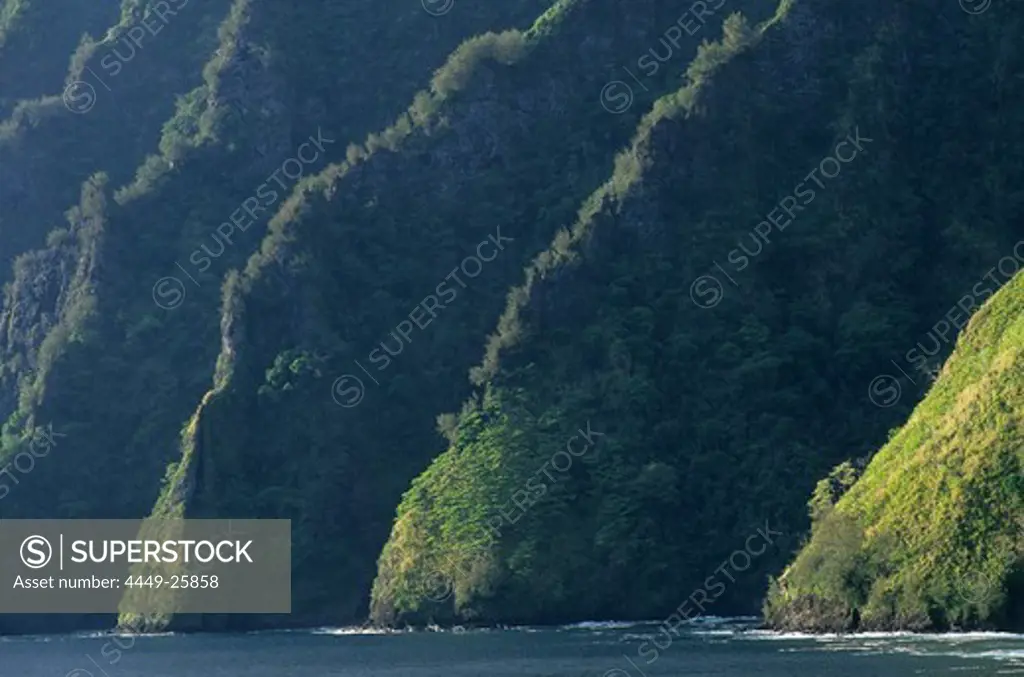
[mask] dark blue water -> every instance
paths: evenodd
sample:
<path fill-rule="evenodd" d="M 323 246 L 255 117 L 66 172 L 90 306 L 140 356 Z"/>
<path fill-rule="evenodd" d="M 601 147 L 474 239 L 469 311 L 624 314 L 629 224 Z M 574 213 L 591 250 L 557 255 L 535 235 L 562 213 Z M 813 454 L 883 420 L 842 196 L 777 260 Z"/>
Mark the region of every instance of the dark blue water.
<path fill-rule="evenodd" d="M 712 620 L 685 629 L 655 654 L 648 644 L 642 654 L 637 651 L 654 626 L 630 624 L 588 624 L 558 628 L 372 634 L 353 630 L 331 630 L 234 635 L 118 637 L 100 635 L 8 638 L 0 639 L 0 677 L 455 677 L 646 677 L 663 676 L 727 677 L 907 677 L 912 676 L 989 677 L 1024 674 L 1024 636 L 989 634 L 933 636 L 883 635 L 832 637 L 786 636 L 754 631 L 734 622 Z"/>

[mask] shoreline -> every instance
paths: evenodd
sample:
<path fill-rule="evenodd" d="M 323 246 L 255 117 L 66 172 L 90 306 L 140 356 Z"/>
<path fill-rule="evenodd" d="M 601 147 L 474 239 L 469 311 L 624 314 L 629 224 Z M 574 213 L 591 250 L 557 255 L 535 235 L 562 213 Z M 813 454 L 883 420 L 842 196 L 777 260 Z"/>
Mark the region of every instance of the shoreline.
<path fill-rule="evenodd" d="M 96 640 L 114 637 L 160 638 L 179 637 L 243 637 L 257 635 L 361 636 L 372 635 L 403 635 L 432 633 L 455 634 L 479 632 L 601 631 L 653 627 L 661 624 L 660 620 L 627 621 L 617 620 L 588 620 L 568 624 L 504 625 L 477 624 L 472 626 L 452 625 L 407 626 L 402 628 L 390 628 L 368 625 L 288 627 L 235 631 L 193 631 L 129 632 L 119 629 L 48 633 L 0 634 L 0 642 L 23 640 L 49 641 L 58 638 L 73 640 Z M 905 630 L 836 632 L 814 632 L 795 630 L 777 630 L 764 625 L 759 617 L 749 616 L 719 617 L 712 616 L 692 620 L 684 626 L 690 631 L 697 630 L 697 634 L 711 633 L 734 637 L 756 637 L 764 640 L 841 639 L 877 639 L 900 638 L 983 640 L 1017 639 L 1024 640 L 1024 632 L 998 629 L 986 630 L 917 631 Z"/>

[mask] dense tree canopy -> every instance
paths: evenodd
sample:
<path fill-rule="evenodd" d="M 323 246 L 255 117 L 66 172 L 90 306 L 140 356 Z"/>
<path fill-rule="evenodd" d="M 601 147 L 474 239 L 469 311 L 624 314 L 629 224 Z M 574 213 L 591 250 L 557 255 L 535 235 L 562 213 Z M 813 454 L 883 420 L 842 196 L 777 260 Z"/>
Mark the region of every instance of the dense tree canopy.
<path fill-rule="evenodd" d="M 63 0 L 0 0 L 0 419 L 0 517 L 279 517 L 293 520 L 293 615 L 127 618 L 154 627 L 225 629 L 348 622 L 549 622 L 590 618 L 648 618 L 673 609 L 754 533 L 770 533 L 769 545 L 716 599 L 715 613 L 751 612 L 810 532 L 812 540 L 768 599 L 770 620 L 791 627 L 1006 624 L 1014 622 L 1015 576 L 1008 542 L 979 553 L 968 536 L 1004 536 L 999 515 L 982 500 L 1018 491 L 1020 470 L 1002 444 L 966 428 L 956 442 L 998 465 L 1006 479 L 974 465 L 963 503 L 923 500 L 914 510 L 954 510 L 936 529 L 967 530 L 943 569 L 912 563 L 905 576 L 950 576 L 976 564 L 1008 583 L 998 606 L 969 608 L 893 572 L 874 527 L 905 514 L 880 500 L 879 459 L 925 454 L 931 442 L 903 433 L 884 444 L 927 392 L 965 322 L 1023 265 L 1024 157 L 1023 3 L 1002 3 L 972 15 L 953 2 L 864 0 L 529 0 L 381 5 L 363 0 L 107 0 L 65 7 Z M 982 401 L 994 421 L 1013 421 L 1013 350 L 1006 349 Z M 0 619 L 0 632 L 113 623 L 113 618 Z M 59 446 L 25 473 L 13 464 L 51 427 Z M 945 397 L 972 397 L 980 382 L 947 376 Z M 974 331 L 1003 346 L 1020 337 L 979 320 Z M 979 313 L 1010 313 L 1012 293 L 1004 293 Z"/>

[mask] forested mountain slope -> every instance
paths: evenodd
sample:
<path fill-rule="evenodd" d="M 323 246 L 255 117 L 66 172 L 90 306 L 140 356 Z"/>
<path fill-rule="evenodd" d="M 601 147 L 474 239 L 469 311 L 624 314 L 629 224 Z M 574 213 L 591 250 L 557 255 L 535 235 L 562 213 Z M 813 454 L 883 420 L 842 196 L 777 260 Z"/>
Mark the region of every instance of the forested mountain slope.
<path fill-rule="evenodd" d="M 975 315 L 931 391 L 894 438 L 874 457 L 864 473 L 835 504 L 836 490 L 853 478 L 841 468 L 821 483 L 812 503 L 815 519 L 811 539 L 772 590 L 766 605 L 767 622 L 778 628 L 823 631 L 1024 628 L 1024 274 L 1019 274 Z"/>
<path fill-rule="evenodd" d="M 945 342 L 921 340 L 958 300 L 968 315 L 987 295 L 974 284 L 988 271 L 987 296 L 1013 274 L 994 270 L 1024 233 L 1022 27 L 1024 6 L 1005 3 L 997 15 L 969 16 L 956 3 L 801 0 L 787 6 L 757 44 L 736 55 L 754 36 L 738 23 L 691 65 L 691 84 L 658 104 L 608 183 L 593 195 L 577 221 L 527 272 L 527 284 L 514 290 L 482 364 L 472 375 L 480 390 L 456 416 L 439 421 L 453 443 L 405 494 L 375 582 L 372 613 L 379 622 L 473 620 L 530 622 L 668 615 L 696 589 L 714 602 L 708 613 L 750 612 L 807 527 L 804 504 L 816 481 L 842 460 L 870 454 L 928 385 L 926 367 L 941 363 L 954 330 L 946 321 Z M 739 573 L 720 570 L 760 530 L 773 538 Z M 901 401 L 885 398 L 874 377 L 894 370 L 896 359 L 916 383 L 900 376 Z M 727 54 L 735 54 L 710 77 L 704 75 Z"/>
<path fill-rule="evenodd" d="M 0 0 L 0 482 L 0 518 L 181 516 L 292 519 L 293 615 L 122 617 L 155 628 L 231 630 L 315 624 L 427 622 L 534 623 L 666 615 L 700 589 L 709 614 L 752 612 L 808 533 L 807 497 L 813 493 L 811 540 L 768 599 L 768 619 L 780 627 L 823 629 L 1020 625 L 1020 545 L 1008 522 L 1020 518 L 1019 278 L 981 311 L 937 385 L 928 391 L 965 321 L 1024 264 L 1024 2 L 998 1 L 981 14 L 936 0 L 533 0 L 378 3 L 367 0 L 120 0 L 65 7 L 62 0 Z M 113 624 L 113 617 L 0 616 L 0 634 Z M 952 583 L 976 572 L 990 585 L 984 601 L 955 602 Z M 39 435 L 56 435 L 46 458 L 31 454 Z M 833 507 L 877 449 L 884 448 L 862 479 Z M 884 445 L 927 392 L 909 424 Z"/>
<path fill-rule="evenodd" d="M 217 380 L 184 433 L 184 455 L 157 509 L 156 514 L 281 516 L 293 519 L 294 588 L 292 620 L 363 617 L 379 551 L 401 492 L 441 449 L 432 424 L 438 411 L 456 406 L 469 392 L 463 375 L 479 359 L 483 336 L 499 315 L 507 289 L 519 279 L 522 268 L 576 212 L 581 201 L 609 176 L 614 151 L 627 142 L 638 115 L 612 115 L 599 104 L 609 67 L 629 64 L 687 7 L 685 3 L 562 0 L 527 30 L 484 35 L 464 43 L 395 125 L 316 178 L 276 216 L 260 253 L 226 289 Z M 679 78 L 698 41 L 691 37 L 648 87 L 652 93 Z M 774 8 L 768 2 L 746 2 L 750 14 L 765 16 Z M 231 619 L 233 625 L 281 620 Z M 724 13 L 707 20 L 720 26 Z M 419 328 L 412 333 L 411 311 Z"/>
<path fill-rule="evenodd" d="M 39 463 L 25 482 L 13 489 L 0 506 L 3 517 L 142 517 L 151 510 L 168 462 L 175 458 L 181 426 L 209 386 L 218 347 L 220 287 L 224 276 L 254 251 L 269 220 L 301 179 L 344 157 L 346 145 L 399 113 L 431 74 L 467 35 L 532 19 L 550 4 L 547 0 L 521 0 L 499 6 L 465 1 L 443 19 L 429 15 L 417 4 L 383 15 L 372 3 L 336 1 L 305 10 L 286 3 L 237 0 L 225 15 L 196 88 L 182 90 L 175 114 L 163 124 L 162 138 L 128 184 L 118 185 L 112 172 L 88 180 L 65 228 L 51 233 L 46 247 L 20 257 L 7 292 L 3 342 L 7 423 L 1 461 L 28 447 L 34 431 L 51 423 L 62 436 L 61 463 Z M 233 232 L 217 228 L 257 194 L 261 211 Z M 189 285 L 187 303 L 180 307 L 163 296 L 170 274 Z M 101 169 L 124 159 L 113 157 Z M 381 57 L 363 63 L 370 53 Z"/>
<path fill-rule="evenodd" d="M 163 124 L 174 114 L 177 99 L 203 82 L 202 69 L 217 44 L 217 28 L 227 16 L 231 0 L 208 0 L 203 3 L 186 0 L 123 0 L 120 18 L 97 42 L 86 41 L 73 53 L 60 55 L 69 66 L 65 83 L 53 82 L 44 97 L 20 102 L 0 126 L 0 283 L 10 280 L 11 261 L 24 252 L 43 246 L 48 233 L 64 222 L 64 212 L 78 201 L 82 183 L 96 172 L 105 172 L 115 187 L 129 180 L 146 154 L 155 152 Z M 36 37 L 51 46 L 48 34 L 44 31 Z M 32 0 L 39 5 L 53 0 Z"/>
<path fill-rule="evenodd" d="M 98 37 L 118 20 L 119 0 L 94 0 L 87 2 L 76 0 L 4 0 L 0 5 L 0 119 L 7 117 L 16 102 L 23 99 L 32 99 L 60 89 L 72 54 L 85 34 Z"/>

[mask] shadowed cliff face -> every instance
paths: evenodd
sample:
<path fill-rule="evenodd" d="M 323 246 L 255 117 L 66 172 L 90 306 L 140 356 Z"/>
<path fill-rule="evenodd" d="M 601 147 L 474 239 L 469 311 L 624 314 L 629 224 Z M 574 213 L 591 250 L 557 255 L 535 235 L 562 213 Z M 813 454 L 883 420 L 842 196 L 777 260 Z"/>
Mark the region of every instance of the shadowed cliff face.
<path fill-rule="evenodd" d="M 807 496 L 818 519 L 851 513 L 901 515 L 868 499 L 880 470 L 852 482 L 927 391 L 961 327 L 1013 273 L 1022 232 L 1022 4 L 975 11 L 954 3 L 823 0 L 557 0 L 411 2 L 386 8 L 364 0 L 321 0 L 307 5 L 266 0 L 136 0 L 62 13 L 58 0 L 8 0 L 0 9 L 0 78 L 15 78 L 0 103 L 0 277 L 5 283 L 0 331 L 0 517 L 273 517 L 293 520 L 294 613 L 289 616 L 123 616 L 124 624 L 209 631 L 352 622 L 470 622 L 533 623 L 751 612 L 807 531 Z M 902 627 L 926 605 L 931 626 L 1010 624 L 1019 596 L 1014 564 L 980 555 L 960 536 L 939 581 L 978 561 L 1009 590 L 1002 606 L 966 607 L 891 570 L 915 559 L 912 548 L 879 560 L 871 523 L 836 523 L 841 542 L 809 547 L 792 568 L 792 600 L 773 588 L 781 625 Z M 1014 497 L 1020 471 L 999 446 L 1000 470 L 972 475 L 971 508 L 942 528 L 1004 536 L 986 499 Z M 112 616 L 3 619 L 2 632 L 112 624 Z M 56 432 L 52 454 L 32 455 L 38 436 Z M 981 408 L 1013 420 L 1010 396 Z M 973 401 L 977 384 L 965 380 L 948 395 Z M 962 439 L 974 449 L 995 449 L 983 435 Z M 825 580 L 826 602 L 803 594 Z M 950 506 L 929 495 L 920 512 Z M 828 622 L 805 623 L 808 608 Z"/>
<path fill-rule="evenodd" d="M 100 0 L 84 3 L 73 0 L 6 0 L 0 7 L 0 119 L 6 118 L 19 101 L 32 99 L 63 90 L 70 55 L 75 51 L 84 35 L 88 35 L 95 39 L 119 19 L 120 0 Z"/>
<path fill-rule="evenodd" d="M 841 460 L 869 455 L 927 387 L 926 371 L 901 380 L 902 401 L 883 400 L 869 387 L 926 334 L 1021 238 L 1018 194 L 969 187 L 971 172 L 996 167 L 997 185 L 1018 180 L 1021 167 L 995 148 L 1024 141 L 1008 117 L 982 115 L 981 108 L 1021 99 L 1021 82 L 1005 76 L 1023 56 L 1008 44 L 1023 15 L 1012 11 L 997 22 L 978 22 L 954 5 L 938 12 L 930 3 L 863 7 L 831 2 L 799 2 L 750 49 L 736 53 L 746 29 L 728 26 L 721 45 L 690 66 L 698 83 L 661 103 L 607 187 L 594 195 L 578 223 L 527 271 L 527 284 L 515 290 L 474 378 L 480 391 L 446 427 L 453 443 L 406 492 L 380 563 L 371 612 L 382 622 L 558 622 L 591 618 L 673 618 L 755 612 L 769 575 L 781 569 L 806 528 L 805 503 L 817 480 Z M 605 436 L 586 454 L 578 430 L 584 421 Z M 941 59 L 948 42 L 972 45 L 969 56 Z M 985 127 L 946 100 L 974 101 Z M 770 545 L 747 539 L 767 525 L 774 535 Z M 930 358 L 940 362 L 952 347 L 948 342 Z M 987 295 L 1010 278 L 998 274 Z M 977 72 L 1000 74 L 982 84 Z M 978 145 L 978 133 L 998 142 Z"/>
<path fill-rule="evenodd" d="M 35 99 L 20 101 L 9 118 L 0 124 L 0 221 L 0 280 L 10 281 L 11 264 L 18 255 L 44 246 L 48 232 L 65 224 L 64 212 L 78 201 L 82 183 L 97 171 L 107 174 L 114 188 L 129 180 L 147 154 L 157 152 L 163 124 L 175 114 L 175 100 L 202 83 L 202 68 L 217 43 L 217 28 L 229 10 L 230 0 L 216 0 L 205 3 L 175 1 L 176 12 L 158 0 L 125 3 L 135 10 L 122 13 L 105 33 L 100 29 L 99 42 L 87 41 L 77 51 L 61 53 L 65 71 Z M 48 1 L 34 0 L 36 4 L 52 8 Z M 39 31 L 47 42 L 52 37 L 44 31 Z"/>
<path fill-rule="evenodd" d="M 136 176 L 110 174 L 87 181 L 64 229 L 51 234 L 46 247 L 23 256 L 15 268 L 3 318 L 4 413 L 9 416 L 3 458 L 12 458 L 44 418 L 80 444 L 65 446 L 61 464 L 37 464 L 28 479 L 0 504 L 3 516 L 137 517 L 151 510 L 168 462 L 177 457 L 180 428 L 210 384 L 219 343 L 217 310 L 222 279 L 254 251 L 271 217 L 301 180 L 344 158 L 344 148 L 400 111 L 461 40 L 480 31 L 533 19 L 549 3 L 525 0 L 494 9 L 469 1 L 444 24 L 415 3 L 401 13 L 399 22 L 364 3 L 335 2 L 310 10 L 247 2 L 227 6 L 210 28 L 219 41 L 208 46 L 193 42 L 196 84 L 178 89 L 178 105 L 147 152 L 158 152 L 142 162 L 121 158 Z M 158 78 L 173 60 L 161 54 L 151 65 L 142 58 L 157 45 L 144 46 L 109 83 L 118 95 L 136 95 L 113 88 L 139 68 L 139 79 Z M 155 286 L 171 273 L 190 285 L 186 307 L 167 306 Z M 261 211 L 231 232 L 224 228 L 259 191 Z M 102 116 L 105 90 L 98 85 L 95 105 L 77 119 Z M 34 137 L 16 136 L 10 148 L 31 149 Z M 340 39 L 336 28 L 344 24 L 363 28 Z M 381 54 L 380 61 L 366 64 L 366 54 Z M 117 118 L 102 118 L 112 132 Z M 118 151 L 93 138 L 110 155 Z M 173 63 L 185 72 L 189 61 Z M 185 40 L 168 42 L 182 50 Z"/>
<path fill-rule="evenodd" d="M 391 129 L 374 138 L 344 166 L 329 171 L 276 217 L 261 254 L 250 261 L 243 277 L 226 289 L 218 386 L 200 415 L 205 424 L 186 445 L 185 468 L 198 463 L 201 489 L 186 510 L 192 515 L 228 514 L 288 515 L 295 524 L 296 571 L 295 608 L 300 613 L 324 614 L 327 601 L 354 617 L 364 615 L 376 556 L 402 489 L 441 447 L 431 427 L 439 406 L 454 407 L 469 392 L 463 376 L 479 357 L 479 338 L 498 317 L 508 286 L 610 172 L 613 151 L 634 133 L 636 117 L 612 115 L 599 97 L 609 75 L 592 64 L 625 62 L 642 54 L 651 36 L 673 22 L 679 13 L 627 11 L 615 2 L 564 3 L 527 33 L 489 36 L 465 44 L 434 77 L 433 85 Z M 253 415 L 267 423 L 258 427 L 236 425 Z M 763 3 L 752 3 L 753 12 L 765 14 Z M 688 56 L 675 64 L 677 78 Z M 697 39 L 685 45 L 692 56 Z"/>

